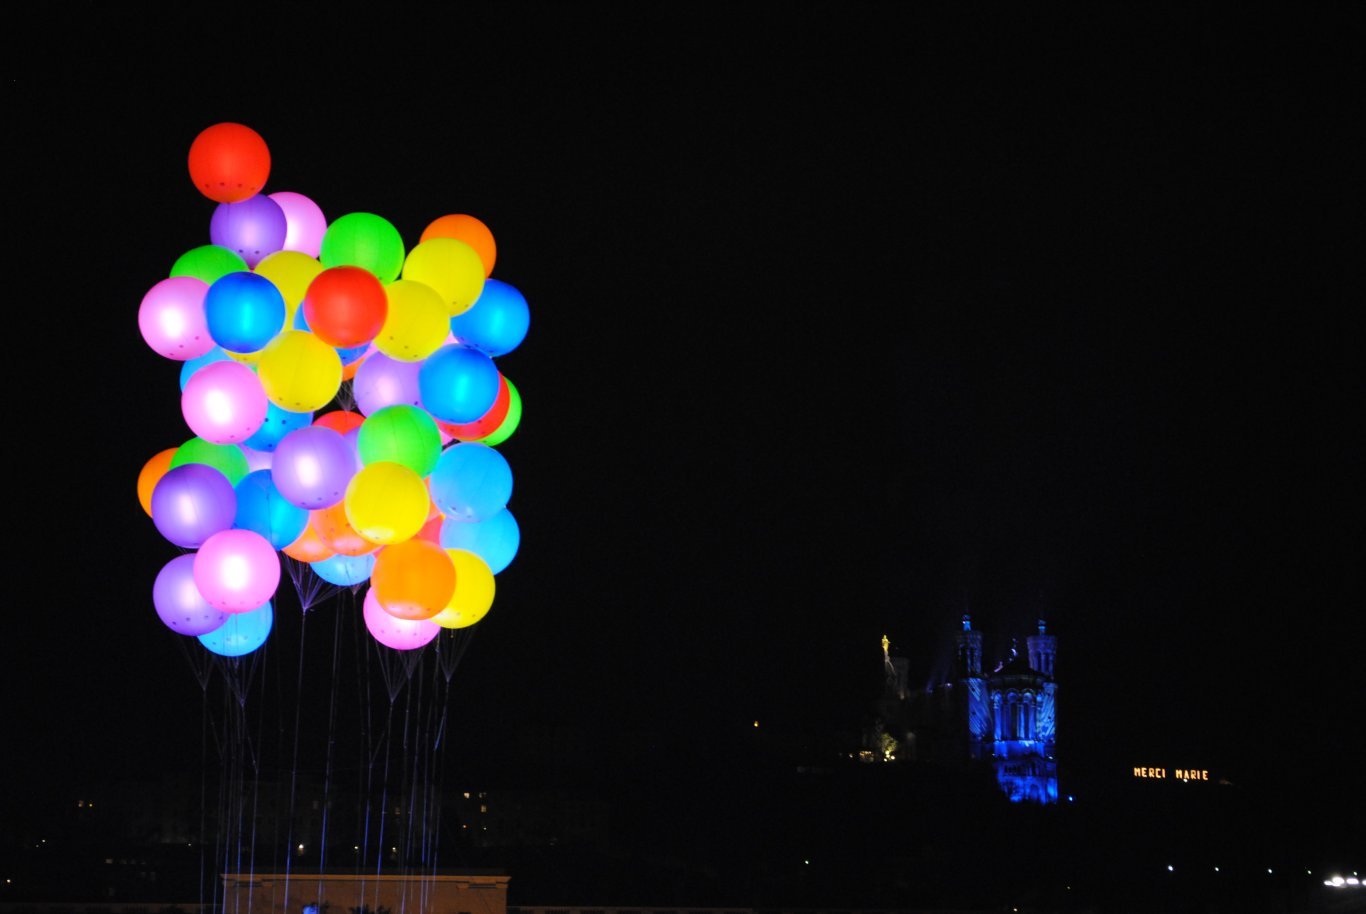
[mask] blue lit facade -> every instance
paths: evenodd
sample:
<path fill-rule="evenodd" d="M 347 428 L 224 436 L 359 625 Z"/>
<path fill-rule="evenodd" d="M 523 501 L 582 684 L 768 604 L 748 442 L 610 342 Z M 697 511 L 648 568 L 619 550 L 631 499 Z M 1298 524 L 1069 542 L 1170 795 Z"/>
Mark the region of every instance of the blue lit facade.
<path fill-rule="evenodd" d="M 1056 682 L 1053 675 L 1057 640 L 1040 620 L 1036 633 L 1027 639 L 1027 652 L 1023 656 L 1013 646 L 1008 657 L 989 672 L 982 670 L 983 638 L 966 614 L 955 637 L 954 673 L 949 681 L 914 692 L 906 687 L 907 669 L 906 660 L 889 656 L 887 639 L 883 640 L 886 683 L 873 724 L 866 736 L 863 757 L 869 760 L 989 764 L 1001 789 L 1013 802 L 1056 803 L 1058 799 L 1056 748 Z"/>

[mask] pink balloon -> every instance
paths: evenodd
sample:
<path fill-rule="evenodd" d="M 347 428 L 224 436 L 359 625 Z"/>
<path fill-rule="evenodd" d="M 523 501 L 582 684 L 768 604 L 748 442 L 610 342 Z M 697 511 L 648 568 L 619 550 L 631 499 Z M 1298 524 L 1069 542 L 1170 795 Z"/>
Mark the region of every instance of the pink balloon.
<path fill-rule="evenodd" d="M 182 635 L 197 636 L 216 630 L 227 621 L 229 614 L 210 605 L 199 591 L 193 577 L 194 554 L 183 554 L 170 560 L 156 576 L 153 591 L 154 606 L 161 621 L 171 630 Z"/>
<path fill-rule="evenodd" d="M 182 414 L 188 426 L 199 437 L 216 444 L 230 444 L 244 442 L 259 430 L 268 413 L 269 401 L 255 372 L 248 365 L 232 360 L 224 360 L 206 365 L 189 377 L 182 392 L 181 402 Z"/>
<path fill-rule="evenodd" d="M 161 356 L 177 361 L 187 361 L 207 354 L 216 345 L 209 334 L 204 307 L 208 284 L 200 279 L 188 276 L 166 278 L 155 284 L 143 297 L 138 314 L 139 328 L 146 343 Z"/>
<path fill-rule="evenodd" d="M 261 606 L 272 598 L 279 584 L 281 569 L 277 551 L 266 538 L 250 529 L 228 529 L 210 536 L 194 555 L 193 578 L 199 590 L 209 605 L 230 613 L 248 612 Z"/>
<path fill-rule="evenodd" d="M 327 221 L 321 209 L 312 199 L 296 192 L 282 191 L 267 195 L 280 206 L 286 218 L 287 228 L 283 249 L 304 253 L 315 258 L 320 256 L 321 242 L 327 228 Z"/>
<path fill-rule="evenodd" d="M 428 619 L 414 620 L 402 619 L 392 616 L 383 609 L 373 587 L 367 590 L 363 603 L 363 619 L 368 631 L 379 643 L 396 650 L 411 650 L 423 647 L 437 637 L 442 627 Z"/>
<path fill-rule="evenodd" d="M 367 416 L 387 406 L 398 404 L 421 406 L 418 376 L 423 362 L 405 362 L 393 359 L 375 350 L 358 366 L 352 384 L 352 390 L 357 410 Z"/>

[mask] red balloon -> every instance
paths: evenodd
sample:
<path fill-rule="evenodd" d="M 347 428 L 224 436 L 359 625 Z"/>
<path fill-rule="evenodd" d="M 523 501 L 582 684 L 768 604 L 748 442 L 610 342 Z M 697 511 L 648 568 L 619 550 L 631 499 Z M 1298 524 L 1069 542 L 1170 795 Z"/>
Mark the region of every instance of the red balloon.
<path fill-rule="evenodd" d="M 357 412 L 337 409 L 328 412 L 316 417 L 312 425 L 328 427 L 343 435 L 358 427 L 364 422 L 365 416 Z"/>
<path fill-rule="evenodd" d="M 241 124 L 226 122 L 206 128 L 194 140 L 189 150 L 188 163 L 191 179 L 198 190 L 211 200 L 221 203 L 233 203 L 245 200 L 259 193 L 265 185 L 269 175 L 271 163 L 269 150 L 263 138 L 255 130 Z"/>
<path fill-rule="evenodd" d="M 309 284 L 302 303 L 303 315 L 309 329 L 320 339 L 337 348 L 352 348 L 371 342 L 380 331 L 387 315 L 387 296 L 382 283 L 374 274 L 361 267 L 344 265 L 324 269 Z"/>
<path fill-rule="evenodd" d="M 466 442 L 477 441 L 490 435 L 500 427 L 507 415 L 512 400 L 506 379 L 499 373 L 499 391 L 492 406 L 481 418 L 469 423 L 459 424 L 437 420 L 438 428 L 451 438 Z"/>

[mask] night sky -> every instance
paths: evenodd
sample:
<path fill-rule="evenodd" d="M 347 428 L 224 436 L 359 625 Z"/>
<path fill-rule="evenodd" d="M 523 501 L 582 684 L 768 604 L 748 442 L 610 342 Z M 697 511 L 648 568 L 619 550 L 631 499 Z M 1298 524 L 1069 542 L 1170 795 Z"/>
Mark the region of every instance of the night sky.
<path fill-rule="evenodd" d="M 921 683 L 945 671 L 945 646 L 964 611 L 986 632 L 989 663 L 1044 618 L 1059 639 L 1061 767 L 1098 780 L 1139 764 L 1207 767 L 1271 790 L 1321 800 L 1354 790 L 1362 758 L 1362 425 L 1360 28 L 1333 16 L 1233 20 L 1190 13 L 979 10 L 951 20 L 917 19 L 885 5 L 780 7 L 734 19 L 719 6 L 450 9 L 430 21 L 356 22 L 339 6 L 293 20 L 191 22 L 80 5 L 7 74 L 10 373 L 10 575 L 2 712 L 9 790 L 149 771 L 199 746 L 198 685 L 150 601 L 156 572 L 177 553 L 140 510 L 134 485 L 146 459 L 190 437 L 179 414 L 178 366 L 149 350 L 136 327 L 139 300 L 185 250 L 206 243 L 214 205 L 191 185 L 185 156 L 200 130 L 226 120 L 251 125 L 272 149 L 268 188 L 308 194 L 330 218 L 358 210 L 385 216 L 411 245 L 432 218 L 461 211 L 483 219 L 499 242 L 494 276 L 520 289 L 532 309 L 527 340 L 498 363 L 525 398 L 521 428 L 505 445 L 523 542 L 458 672 L 458 702 L 472 740 L 489 724 L 681 729 L 715 740 L 757 719 L 780 730 L 855 731 L 879 688 L 884 633 Z"/>

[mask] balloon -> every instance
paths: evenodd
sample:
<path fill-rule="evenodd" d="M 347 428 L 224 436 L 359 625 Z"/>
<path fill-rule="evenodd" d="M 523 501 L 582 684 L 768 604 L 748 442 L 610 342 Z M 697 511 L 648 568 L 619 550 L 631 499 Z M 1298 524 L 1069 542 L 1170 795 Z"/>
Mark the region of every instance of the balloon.
<path fill-rule="evenodd" d="M 288 411 L 267 400 L 267 408 L 266 415 L 259 429 L 242 444 L 247 448 L 268 453 L 273 452 L 278 443 L 289 431 L 309 425 L 313 420 L 313 411 L 301 412 Z"/>
<path fill-rule="evenodd" d="M 432 617 L 432 621 L 444 628 L 452 629 L 468 627 L 480 621 L 489 611 L 495 596 L 495 578 L 486 563 L 475 553 L 458 549 L 446 549 L 456 570 L 456 586 L 448 603 L 439 613 Z"/>
<path fill-rule="evenodd" d="M 442 628 L 429 620 L 398 618 L 385 611 L 378 601 L 373 585 L 366 593 L 363 602 L 363 618 L 365 626 L 373 638 L 382 645 L 397 650 L 413 650 L 423 647 L 437 637 Z"/>
<path fill-rule="evenodd" d="M 503 442 L 514 433 L 519 426 L 522 414 L 522 399 L 516 387 L 511 381 L 504 378 L 508 388 L 509 398 L 509 406 L 507 415 L 496 431 L 482 439 L 482 443 L 494 448 Z"/>
<path fill-rule="evenodd" d="M 215 630 L 227 621 L 229 614 L 208 604 L 198 590 L 193 577 L 194 554 L 182 554 L 166 563 L 156 577 L 153 588 L 153 601 L 155 610 L 163 623 L 175 633 L 190 636 L 199 636 Z"/>
<path fill-rule="evenodd" d="M 189 172 L 194 185 L 203 195 L 216 202 L 229 203 L 244 200 L 258 193 L 264 187 L 270 172 L 270 153 L 265 141 L 255 130 L 241 124 L 226 122 L 213 125 L 200 132 L 191 144 L 188 157 Z"/>
<path fill-rule="evenodd" d="M 450 318 L 450 329 L 457 341 L 464 345 L 477 349 L 494 358 L 507 354 L 519 346 L 525 337 L 529 327 L 529 310 L 524 296 L 514 287 L 497 279 L 487 279 L 480 295 L 469 309 Z"/>
<path fill-rule="evenodd" d="M 423 283 L 433 288 L 445 302 L 450 315 L 456 315 L 468 309 L 480 295 L 485 281 L 484 266 L 474 248 L 462 241 L 453 238 L 433 237 L 417 244 L 408 254 L 403 263 L 402 278 Z"/>
<path fill-rule="evenodd" d="M 352 383 L 352 393 L 358 410 L 367 416 L 387 406 L 398 404 L 421 405 L 421 397 L 419 379 L 423 362 L 402 362 L 391 358 L 379 351 L 370 354 L 358 368 Z"/>
<path fill-rule="evenodd" d="M 400 619 L 426 619 L 438 614 L 449 602 L 456 586 L 456 571 L 450 556 L 444 549 L 425 540 L 411 539 L 379 550 L 371 576 L 371 584 L 377 600 L 385 612 Z"/>
<path fill-rule="evenodd" d="M 268 401 L 255 372 L 248 366 L 230 360 L 208 364 L 189 378 L 181 395 L 182 414 L 189 428 L 199 437 L 216 444 L 226 444 L 246 441 L 258 432 L 267 415 Z"/>
<path fill-rule="evenodd" d="M 302 253 L 316 259 L 320 252 L 321 242 L 327 227 L 326 219 L 320 207 L 310 198 L 297 192 L 282 191 L 268 194 L 283 210 L 287 223 L 287 232 L 283 247 L 285 251 Z"/>
<path fill-rule="evenodd" d="M 273 609 L 271 603 L 267 602 L 261 606 L 243 613 L 230 614 L 223 625 L 211 632 L 198 636 L 198 640 L 210 651 L 221 656 L 232 657 L 244 656 L 260 648 L 267 640 L 273 626 Z"/>
<path fill-rule="evenodd" d="M 217 444 L 196 436 L 178 447 L 170 462 L 172 468 L 191 463 L 202 464 L 218 469 L 233 486 L 251 471 L 246 456 L 237 444 Z"/>
<path fill-rule="evenodd" d="M 361 584 L 369 580 L 375 561 L 375 555 L 371 553 L 356 556 L 339 554 L 310 564 L 312 571 L 325 581 L 338 586 L 353 586 Z"/>
<path fill-rule="evenodd" d="M 365 421 L 365 416 L 360 413 L 351 411 L 338 409 L 327 412 L 315 418 L 313 424 L 330 428 L 344 435 L 360 426 Z"/>
<path fill-rule="evenodd" d="M 492 359 L 480 351 L 455 344 L 446 344 L 422 362 L 418 377 L 421 404 L 436 418 L 447 422 L 459 424 L 476 421 L 487 413 L 496 401 L 501 382 L 499 373 Z"/>
<path fill-rule="evenodd" d="M 347 486 L 356 470 L 356 455 L 344 437 L 333 429 L 311 424 L 290 432 L 281 439 L 274 452 L 271 471 L 275 486 L 289 502 L 312 511 L 335 505 L 343 500 Z"/>
<path fill-rule="evenodd" d="M 439 294 L 427 284 L 401 278 L 384 287 L 387 299 L 387 313 L 384 323 L 374 341 L 375 348 L 396 360 L 412 362 L 424 359 L 444 343 L 451 332 L 449 310 Z"/>
<path fill-rule="evenodd" d="M 394 404 L 380 409 L 370 414 L 359 427 L 357 448 L 362 464 L 389 461 L 407 466 L 421 476 L 426 476 L 431 472 L 441 451 L 441 438 L 435 422 L 427 412 L 419 407 L 403 404 Z"/>
<path fill-rule="evenodd" d="M 505 508 L 511 496 L 513 485 L 511 470 L 505 458 L 496 450 L 481 443 L 457 443 L 447 448 L 440 456 L 430 476 L 431 500 L 449 521 L 484 521 Z"/>
<path fill-rule="evenodd" d="M 335 349 L 311 333 L 301 330 L 284 330 L 267 344 L 258 357 L 258 375 L 267 398 L 279 408 L 293 412 L 312 412 L 325 406 L 336 396 L 341 384 L 342 368 L 340 359 Z"/>
<path fill-rule="evenodd" d="M 243 529 L 227 529 L 214 534 L 208 538 L 194 555 L 193 575 L 199 590 L 210 605 L 231 613 L 246 612 L 267 603 L 278 587 L 281 571 L 278 553 L 268 540 L 255 531 Z"/>
<path fill-rule="evenodd" d="M 252 353 L 261 349 L 284 328 L 285 306 L 281 292 L 265 277 L 249 272 L 235 272 L 221 277 L 208 287 L 204 305 L 209 332 L 214 342 L 230 353 Z"/>
<path fill-rule="evenodd" d="M 221 348 L 215 345 L 209 351 L 202 355 L 182 363 L 180 375 L 180 386 L 182 393 L 190 377 L 201 368 L 212 363 L 233 360 Z"/>
<path fill-rule="evenodd" d="M 245 442 L 238 445 L 247 461 L 248 473 L 260 470 L 269 470 L 271 465 L 271 452 L 256 449 L 249 446 Z"/>
<path fill-rule="evenodd" d="M 181 255 L 174 263 L 169 274 L 172 277 L 193 277 L 210 284 L 228 273 L 244 271 L 250 269 L 242 257 L 235 252 L 219 245 L 208 244 L 194 248 Z"/>
<path fill-rule="evenodd" d="M 481 521 L 464 521 L 442 518 L 439 542 L 443 548 L 465 550 L 478 555 L 495 575 L 504 570 L 516 555 L 520 544 L 520 530 L 515 518 L 509 509 L 504 508 Z"/>
<path fill-rule="evenodd" d="M 154 488 L 170 467 L 172 457 L 176 453 L 176 448 L 167 448 L 157 453 L 146 462 L 140 472 L 137 481 L 137 492 L 140 503 L 145 513 L 150 517 L 152 513 L 151 498 Z"/>
<path fill-rule="evenodd" d="M 281 549 L 283 554 L 298 561 L 311 564 L 328 558 L 335 554 L 318 536 L 310 522 L 296 541 Z"/>
<path fill-rule="evenodd" d="M 488 412 L 474 422 L 461 424 L 437 422 L 438 430 L 449 438 L 464 441 L 476 441 L 484 438 L 496 431 L 504 422 L 511 404 L 510 388 L 505 378 L 500 375 L 500 383 L 498 395 Z"/>
<path fill-rule="evenodd" d="M 296 541 L 309 523 L 309 512 L 285 499 L 275 486 L 269 468 L 250 472 L 235 486 L 236 510 L 233 527 L 250 530 L 262 535 L 275 549 L 282 549 Z"/>
<path fill-rule="evenodd" d="M 210 236 L 212 243 L 234 251 L 241 256 L 248 267 L 254 267 L 265 257 L 283 248 L 287 231 L 287 221 L 283 209 L 269 196 L 258 194 L 238 202 L 220 203 L 215 209 L 210 221 Z"/>
<path fill-rule="evenodd" d="M 284 326 L 295 326 L 294 321 L 309 284 L 324 269 L 317 259 L 296 251 L 283 250 L 268 255 L 254 266 L 254 273 L 270 280 L 281 293 L 286 305 L 286 318 Z M 305 326 L 295 329 L 309 329 Z"/>
<path fill-rule="evenodd" d="M 319 540 L 333 553 L 345 556 L 358 556 L 374 553 L 379 545 L 359 535 L 348 519 L 344 501 L 334 505 L 311 512 L 309 525 Z"/>
<path fill-rule="evenodd" d="M 199 548 L 212 536 L 231 527 L 236 510 L 236 500 L 233 484 L 219 470 L 203 464 L 191 463 L 169 468 L 154 487 L 151 499 L 151 517 L 159 533 L 168 541 L 183 548 L 192 549 Z"/>
<path fill-rule="evenodd" d="M 358 266 L 325 267 L 310 283 L 300 309 L 311 332 L 332 346 L 342 348 L 362 346 L 371 342 L 383 327 L 388 306 L 384 287 L 374 274 Z"/>
<path fill-rule="evenodd" d="M 329 225 L 321 241 L 319 257 L 325 267 L 354 266 L 367 270 L 382 283 L 391 282 L 398 277 L 404 261 L 404 245 L 400 233 L 389 221 L 377 215 L 363 212 L 354 212 L 340 217 Z"/>
<path fill-rule="evenodd" d="M 418 532 L 426 521 L 430 502 L 428 490 L 420 475 L 410 467 L 391 462 L 383 461 L 368 464 L 356 472 L 348 485 L 344 500 L 346 517 L 359 535 L 374 544 L 387 545 L 403 542 Z"/>
<path fill-rule="evenodd" d="M 144 341 L 155 351 L 168 359 L 183 361 L 203 356 L 214 348 L 214 341 L 210 335 L 205 312 L 205 298 L 209 287 L 207 283 L 194 277 L 183 276 L 164 279 L 155 284 L 144 296 L 139 307 L 138 324 Z"/>
<path fill-rule="evenodd" d="M 464 242 L 476 251 L 483 265 L 485 277 L 491 275 L 496 258 L 496 244 L 492 233 L 482 221 L 473 216 L 465 214 L 449 214 L 433 220 L 421 234 L 419 241 L 424 242 L 431 238 L 442 237 L 453 238 Z"/>

